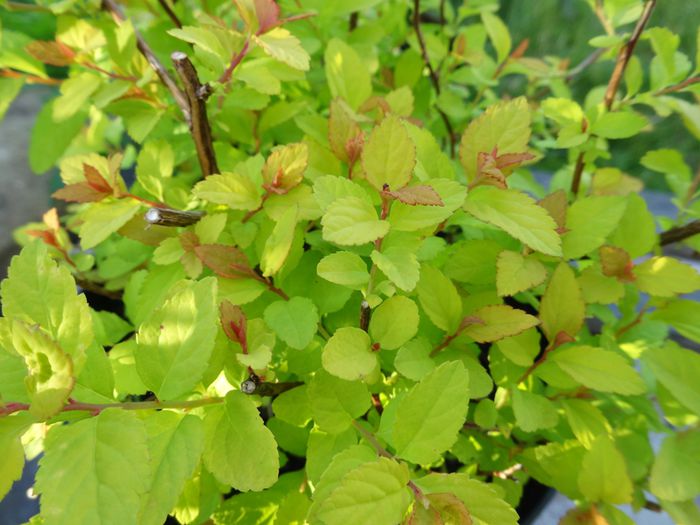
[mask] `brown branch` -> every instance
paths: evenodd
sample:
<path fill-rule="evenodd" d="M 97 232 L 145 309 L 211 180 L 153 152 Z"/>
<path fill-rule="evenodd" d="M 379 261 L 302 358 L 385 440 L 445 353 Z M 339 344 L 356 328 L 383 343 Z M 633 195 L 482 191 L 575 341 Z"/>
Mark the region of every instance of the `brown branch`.
<path fill-rule="evenodd" d="M 579 191 L 582 176 L 585 166 L 584 158 L 584 154 L 582 151 L 578 156 L 576 162 L 573 174 L 571 188 L 571 192 L 575 195 L 577 195 Z"/>
<path fill-rule="evenodd" d="M 136 39 L 137 47 L 142 54 L 156 73 L 161 81 L 172 94 L 178 106 L 182 112 L 186 121 L 190 121 L 189 107 L 185 95 L 180 89 L 175 81 L 169 74 L 166 69 L 156 56 L 150 47 L 138 31 L 134 29 Z M 122 22 L 126 20 L 125 16 L 117 2 L 113 0 L 102 0 L 102 5 L 105 10 L 111 13 L 114 19 L 118 22 Z"/>
<path fill-rule="evenodd" d="M 660 245 L 663 246 L 679 242 L 695 235 L 700 234 L 700 220 L 695 220 L 683 226 L 676 226 L 660 234 Z"/>
<path fill-rule="evenodd" d="M 439 97 L 441 91 L 439 80 L 437 73 L 432 66 L 427 50 L 427 48 L 420 25 L 420 0 L 414 0 L 413 26 L 421 51 L 421 55 L 424 63 L 428 69 L 431 82 L 436 93 Z M 450 149 L 451 155 L 454 159 L 456 146 L 455 134 L 449 119 L 442 109 L 436 106 L 436 108 L 446 128 L 450 143 Z"/>
<path fill-rule="evenodd" d="M 121 300 L 123 293 L 119 290 L 109 290 L 100 284 L 79 276 L 75 276 L 75 283 L 84 291 L 89 292 L 113 300 Z"/>
<path fill-rule="evenodd" d="M 611 109 L 618 88 L 628 63 L 633 53 L 635 47 L 645 27 L 648 22 L 656 3 L 656 0 L 647 0 L 640 18 L 637 23 L 631 36 L 627 43 L 620 49 L 615 66 L 606 90 L 604 98 L 605 106 L 607 110 Z"/>
<path fill-rule="evenodd" d="M 690 77 L 683 81 L 679 83 L 659 90 L 653 93 L 657 96 L 680 91 L 693 84 L 700 83 L 700 76 L 693 76 L 695 77 Z"/>
<path fill-rule="evenodd" d="M 197 223 L 205 214 L 205 212 L 199 211 L 184 211 L 158 207 L 153 207 L 148 210 L 144 216 L 145 221 L 150 224 L 163 226 L 178 227 L 183 227 Z"/>
<path fill-rule="evenodd" d="M 632 55 L 636 45 L 645 27 L 648 22 L 657 0 L 647 0 L 642 13 L 632 34 L 627 42 L 620 50 L 604 96 L 604 103 L 606 110 L 611 111 L 613 102 L 628 63 Z M 578 194 L 580 187 L 581 177 L 585 168 L 584 153 L 580 152 L 574 170 L 571 187 L 571 191 L 574 195 Z"/>
<path fill-rule="evenodd" d="M 189 107 L 190 115 L 189 127 L 194 141 L 203 176 L 206 177 L 212 174 L 219 173 L 219 170 L 213 146 L 213 141 L 206 108 L 206 99 L 211 94 L 209 84 L 202 85 L 194 67 L 185 53 L 181 52 L 174 52 L 171 56 L 176 70 L 183 84 Z"/>
<path fill-rule="evenodd" d="M 614 35 L 614 29 L 611 24 L 604 12 L 604 8 L 602 0 L 596 0 L 594 8 L 594 12 L 596 16 L 599 20 L 605 31 L 607 35 Z"/>
<path fill-rule="evenodd" d="M 565 78 L 568 82 L 580 74 L 586 69 L 595 63 L 608 49 L 606 48 L 598 48 L 590 54 L 584 59 L 576 66 L 565 73 Z"/>
<path fill-rule="evenodd" d="M 173 10 L 167 0 L 157 0 L 161 6 L 173 23 L 177 28 L 182 28 L 182 24 L 177 15 Z"/>
<path fill-rule="evenodd" d="M 351 13 L 349 20 L 349 32 L 353 31 L 357 28 L 359 19 L 359 12 L 355 11 Z"/>

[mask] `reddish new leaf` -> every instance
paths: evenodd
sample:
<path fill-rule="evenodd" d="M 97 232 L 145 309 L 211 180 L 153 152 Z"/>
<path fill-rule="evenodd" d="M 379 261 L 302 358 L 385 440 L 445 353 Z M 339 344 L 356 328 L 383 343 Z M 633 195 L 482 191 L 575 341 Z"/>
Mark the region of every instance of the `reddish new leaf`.
<path fill-rule="evenodd" d="M 56 41 L 36 41 L 29 43 L 26 47 L 26 51 L 32 56 L 43 63 L 55 66 L 67 66 L 72 63 L 75 55 L 73 51 L 66 45 Z"/>
<path fill-rule="evenodd" d="M 444 206 L 444 203 L 438 193 L 431 186 L 425 185 L 416 185 L 418 186 L 404 187 L 398 190 L 384 192 L 388 195 L 396 199 L 405 204 L 415 206 L 415 205 L 434 206 Z"/>
<path fill-rule="evenodd" d="M 535 156 L 529 153 L 525 152 L 519 153 L 508 153 L 500 155 L 495 158 L 497 167 L 502 170 L 507 168 L 511 168 L 516 167 L 527 161 L 531 160 L 535 158 Z"/>
<path fill-rule="evenodd" d="M 274 0 L 254 0 L 256 15 L 259 26 L 257 32 L 258 36 L 279 25 L 279 20 L 280 8 Z"/>
<path fill-rule="evenodd" d="M 633 263 L 628 253 L 623 249 L 618 247 L 605 245 L 600 248 L 599 252 L 603 274 L 609 277 L 614 277 L 623 282 L 633 282 L 636 278 L 633 273 Z"/>
<path fill-rule="evenodd" d="M 217 244 L 205 244 L 194 247 L 194 251 L 203 264 L 209 268 L 216 274 L 222 277 L 234 279 L 253 276 L 253 272 L 244 253 L 236 247 L 232 246 Z"/>
<path fill-rule="evenodd" d="M 180 236 L 180 242 L 182 246 L 184 251 L 189 253 L 191 252 L 195 252 L 195 248 L 200 245 L 199 238 L 195 233 L 190 231 L 185 231 Z"/>
<path fill-rule="evenodd" d="M 80 183 L 70 184 L 58 190 L 52 194 L 52 198 L 63 200 L 69 202 L 85 203 L 90 202 L 97 202 L 111 195 L 111 191 L 107 193 L 102 191 L 97 190 L 87 183 L 84 183 Z"/>
<path fill-rule="evenodd" d="M 546 209 L 557 225 L 557 233 L 562 234 L 567 233 L 566 222 L 567 207 L 568 205 L 566 193 L 562 190 L 558 190 L 546 196 L 538 202 L 539 205 Z"/>
<path fill-rule="evenodd" d="M 61 249 L 61 247 L 54 233 L 50 231 L 44 230 L 28 230 L 24 233 L 32 237 L 39 238 L 46 244 L 52 246 L 56 248 Z"/>
<path fill-rule="evenodd" d="M 247 320 L 241 308 L 226 300 L 220 304 L 220 321 L 224 332 L 230 340 L 240 343 L 245 353 L 247 349 L 247 340 L 246 336 L 247 324 Z"/>
<path fill-rule="evenodd" d="M 107 181 L 106 181 L 95 167 L 83 163 L 83 172 L 88 185 L 89 185 L 97 191 L 109 194 L 113 194 L 113 189 Z"/>

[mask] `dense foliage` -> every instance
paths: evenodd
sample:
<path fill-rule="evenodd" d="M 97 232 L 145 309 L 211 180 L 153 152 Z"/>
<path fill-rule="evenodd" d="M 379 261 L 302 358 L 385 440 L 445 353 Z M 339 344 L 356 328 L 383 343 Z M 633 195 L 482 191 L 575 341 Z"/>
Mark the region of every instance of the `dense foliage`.
<path fill-rule="evenodd" d="M 26 83 L 56 84 L 59 92 L 39 112 L 29 153 L 32 170 L 42 174 L 57 165 L 64 185 L 53 196 L 67 205 L 15 233 L 24 250 L 13 260 L 1 289 L 0 352 L 0 496 L 7 492 L 28 458 L 43 453 L 35 488 L 41 499 L 41 514 L 32 524 L 161 524 L 169 514 L 181 523 L 465 524 L 514 525 L 523 487 L 531 477 L 571 497 L 578 505 L 561 523 L 625 525 L 634 522 L 615 505 L 669 512 L 678 524 L 700 523 L 694 500 L 700 492 L 700 355 L 687 348 L 700 343 L 700 303 L 680 296 L 700 290 L 700 274 L 665 250 L 671 247 L 700 248 L 698 183 L 670 137 L 638 162 L 662 175 L 674 192 L 679 217 L 653 217 L 640 193 L 643 184 L 617 168 L 613 152 L 671 115 L 680 116 L 691 137 L 700 138 L 700 52 L 690 59 L 671 30 L 653 25 L 654 0 L 589 0 L 602 25 L 591 55 L 575 67 L 560 58 L 528 56 L 528 41 L 513 42 L 493 0 L 463 2 L 387 0 L 165 0 L 159 1 L 65 0 L 27 4 L 0 2 L 13 11 L 50 13 L 55 19 L 56 39 L 44 42 L 4 27 L 0 55 L 0 115 Z M 578 102 L 570 96 L 575 77 L 592 64 L 608 62 L 610 76 Z M 532 174 L 544 162 L 557 168 L 552 178 Z M 637 47 L 649 50 L 653 58 L 645 64 L 634 54 Z M 655 454 L 649 434 L 665 435 Z M 106 310 L 85 295 L 112 300 Z"/>

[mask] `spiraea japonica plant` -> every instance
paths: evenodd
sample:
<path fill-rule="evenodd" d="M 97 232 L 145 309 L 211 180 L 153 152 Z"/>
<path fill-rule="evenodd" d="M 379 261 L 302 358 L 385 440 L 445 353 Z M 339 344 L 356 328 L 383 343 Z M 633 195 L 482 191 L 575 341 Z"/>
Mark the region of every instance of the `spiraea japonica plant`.
<path fill-rule="evenodd" d="M 655 0 L 589 0 L 600 24 L 591 55 L 579 63 L 528 56 L 528 41 L 515 42 L 498 14 L 498 2 L 269 0 L 39 1 L 35 4 L 0 3 L 7 10 L 38 13 L 55 21 L 55 39 L 39 41 L 4 27 L 0 55 L 0 110 L 4 111 L 25 83 L 57 85 L 57 91 L 38 114 L 29 154 L 32 168 L 41 174 L 57 164 L 63 185 L 53 196 L 64 204 L 15 234 L 24 249 L 13 260 L 1 289 L 0 354 L 0 494 L 6 494 L 27 459 L 42 455 L 34 491 L 41 497 L 41 514 L 32 524 L 162 524 L 167 518 L 181 523 L 442 524 L 514 525 L 523 488 L 531 478 L 556 489 L 578 503 L 561 524 L 634 524 L 616 505 L 668 512 L 678 524 L 700 523 L 700 356 L 700 304 L 682 296 L 700 289 L 700 274 L 674 255 L 700 247 L 698 183 L 670 136 L 658 134 L 658 146 L 634 162 L 661 174 L 674 194 L 679 217 L 653 217 L 640 193 L 643 184 L 619 168 L 617 156 L 669 118 L 700 138 L 699 57 L 690 58 L 671 29 L 654 25 Z M 611 74 L 583 96 L 573 98 L 571 88 L 588 68 L 600 66 Z M 534 178 L 537 169 L 555 171 L 552 178 Z M 109 310 L 85 296 L 109 298 Z M 650 435 L 661 436 L 660 450 L 652 449 Z"/>

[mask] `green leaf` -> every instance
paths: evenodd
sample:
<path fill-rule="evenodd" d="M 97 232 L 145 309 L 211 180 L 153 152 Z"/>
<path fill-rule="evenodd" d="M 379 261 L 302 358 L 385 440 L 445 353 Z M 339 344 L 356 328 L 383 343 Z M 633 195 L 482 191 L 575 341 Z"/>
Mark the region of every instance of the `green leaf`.
<path fill-rule="evenodd" d="M 13 258 L 8 271 L 8 278 L 2 282 L 1 289 L 3 312 L 5 316 L 22 320 L 29 324 L 39 324 L 72 360 L 74 374 L 79 374 L 85 362 L 85 351 L 94 338 L 91 314 L 84 295 L 77 295 L 75 282 L 70 272 L 66 267 L 57 265 L 48 255 L 46 245 L 36 242 L 25 246 L 19 255 Z"/>
<path fill-rule="evenodd" d="M 649 480 L 649 487 L 652 493 L 663 500 L 677 502 L 695 499 L 700 492 L 700 433 L 696 430 L 690 430 L 667 436 L 663 442 L 654 463 Z"/>
<path fill-rule="evenodd" d="M 671 297 L 677 294 L 690 293 L 700 289 L 700 275 L 694 267 L 683 263 L 671 257 L 659 256 L 650 258 L 634 267 L 635 282 L 640 291 L 659 297 Z"/>
<path fill-rule="evenodd" d="M 49 170 L 62 156 L 73 140 L 82 128 L 87 116 L 87 110 L 82 110 L 62 122 L 57 121 L 53 116 L 55 103 L 59 99 L 55 99 L 43 106 L 36 119 L 32 131 L 28 154 L 30 167 L 35 173 L 40 174 Z"/>
<path fill-rule="evenodd" d="M 582 298 L 581 290 L 571 267 L 563 261 L 554 271 L 540 303 L 540 316 L 543 331 L 550 342 L 554 341 L 559 333 L 563 332 L 571 337 L 575 337 L 583 325 L 585 314 L 585 305 Z"/>
<path fill-rule="evenodd" d="M 497 271 L 497 260 L 499 255 L 503 250 L 503 245 L 491 239 L 469 239 L 471 240 L 460 241 L 451 247 L 443 269 L 446 276 L 459 282 L 481 285 L 496 283 Z"/>
<path fill-rule="evenodd" d="M 589 346 L 579 345 L 555 350 L 549 358 L 573 378 L 585 386 L 594 390 L 625 395 L 639 395 L 646 392 L 646 386 L 635 370 L 624 357 L 613 351 Z"/>
<path fill-rule="evenodd" d="M 619 222 L 618 226 L 609 237 L 609 242 L 613 245 L 624 249 L 634 259 L 650 252 L 658 242 L 658 236 L 656 232 L 656 224 L 654 216 L 649 210 L 643 196 L 631 194 L 626 197 L 627 201 L 626 209 Z"/>
<path fill-rule="evenodd" d="M 252 400 L 239 391 L 231 391 L 226 396 L 223 404 L 208 408 L 204 420 L 204 463 L 209 471 L 221 482 L 243 492 L 251 490 L 259 491 L 271 486 L 277 481 L 279 465 L 277 446 L 271 431 L 266 428 Z"/>
<path fill-rule="evenodd" d="M 20 92 L 24 83 L 24 78 L 0 78 L 0 121 L 3 119 L 12 102 Z"/>
<path fill-rule="evenodd" d="M 420 305 L 433 323 L 439 328 L 448 333 L 454 333 L 462 320 L 462 301 L 452 281 L 436 268 L 423 264 L 421 271 L 421 277 L 417 289 Z"/>
<path fill-rule="evenodd" d="M 516 389 L 513 392 L 513 409 L 518 427 L 527 432 L 534 432 L 538 430 L 554 427 L 558 422 L 558 414 L 553 402 L 543 396 L 529 392 Z"/>
<path fill-rule="evenodd" d="M 662 347 L 647 349 L 642 356 L 643 361 L 650 367 L 654 377 L 670 391 L 677 400 L 700 416 L 700 391 L 698 387 L 698 377 L 700 377 L 700 355 L 694 351 L 682 348 L 672 344 L 668 344 Z"/>
<path fill-rule="evenodd" d="M 410 503 L 410 493 L 407 487 L 409 472 L 407 466 L 388 458 L 381 457 L 377 461 L 359 466 L 346 474 L 340 481 L 339 485 L 319 504 L 317 515 L 322 522 L 328 525 L 344 525 L 348 523 L 371 523 L 379 525 L 393 525 L 400 522 Z"/>
<path fill-rule="evenodd" d="M 341 433 L 351 425 L 353 419 L 358 417 L 365 413 L 370 406 L 371 402 L 369 392 L 363 383 L 356 381 L 347 381 L 333 376 L 323 370 L 318 370 L 308 385 L 308 393 L 314 420 L 321 429 L 330 433 Z"/>
<path fill-rule="evenodd" d="M 287 259 L 291 250 L 298 218 L 298 207 L 294 205 L 287 208 L 279 218 L 266 241 L 261 257 L 260 265 L 262 270 L 263 276 L 268 277 L 275 274 L 280 270 Z"/>
<path fill-rule="evenodd" d="M 210 277 L 197 282 L 184 281 L 177 291 L 140 326 L 137 336 L 138 347 L 135 353 L 136 367 L 141 378 L 146 386 L 155 393 L 159 399 L 174 399 L 189 393 L 201 379 L 206 368 L 213 348 L 218 324 L 218 310 L 216 306 L 216 278 Z"/>
<path fill-rule="evenodd" d="M 65 425 L 54 425 L 48 433 L 45 443 L 45 454 L 41 460 L 35 487 L 41 495 L 41 514 L 46 524 L 59 525 L 72 525 L 76 523 L 88 523 L 98 525 L 136 525 L 140 523 L 138 515 L 142 499 L 150 488 L 151 482 L 146 431 L 143 424 L 134 413 L 117 409 L 106 409 L 96 416 Z"/>
<path fill-rule="evenodd" d="M 84 250 L 92 248 L 96 246 L 118 230 L 133 218 L 136 213 L 141 209 L 141 204 L 134 200 L 130 199 L 122 199 L 110 202 L 99 202 L 90 204 L 84 212 L 79 215 L 84 222 L 80 227 L 79 233 L 81 240 L 81 245 Z"/>
<path fill-rule="evenodd" d="M 265 162 L 262 171 L 263 179 L 266 187 L 278 190 L 289 190 L 300 184 L 303 179 L 304 173 L 308 166 L 309 149 L 306 143 L 300 142 L 275 147 Z"/>
<path fill-rule="evenodd" d="M 353 110 L 357 110 L 362 103 L 369 98 L 372 93 L 371 78 L 367 68 L 358 53 L 346 43 L 336 38 L 333 38 L 327 43 L 324 56 L 325 70 L 329 88 L 333 98 L 340 97 L 346 100 Z"/>
<path fill-rule="evenodd" d="M 80 110 L 89 105 L 88 100 L 93 93 L 100 87 L 101 83 L 100 77 L 93 74 L 85 72 L 75 76 L 71 76 L 60 84 L 60 94 L 55 100 L 53 107 L 53 119 L 55 123 L 60 123 L 80 112 Z"/>
<path fill-rule="evenodd" d="M 367 191 L 360 185 L 346 178 L 333 175 L 323 175 L 315 180 L 313 186 L 314 197 L 323 211 L 325 212 L 331 204 L 341 197 L 348 197 L 350 196 L 365 200 L 371 203 L 370 197 Z"/>
<path fill-rule="evenodd" d="M 369 275 L 366 264 L 360 256 L 352 252 L 340 251 L 326 256 L 317 264 L 317 272 L 320 277 L 330 282 L 355 289 L 358 289 L 366 286 L 369 280 Z"/>
<path fill-rule="evenodd" d="M 310 433 L 307 448 L 306 472 L 310 481 L 316 485 L 335 457 L 341 452 L 349 447 L 357 444 L 357 436 L 356 431 L 352 428 L 348 428 L 344 431 L 340 433 L 328 433 L 321 431 L 318 427 L 314 427 Z"/>
<path fill-rule="evenodd" d="M 461 184 L 453 180 L 436 178 L 429 181 L 430 185 L 439 195 L 444 206 L 413 206 L 396 201 L 392 204 L 389 219 L 393 230 L 404 231 L 414 231 L 426 228 L 433 228 L 447 219 L 463 204 L 466 194 L 466 188 Z"/>
<path fill-rule="evenodd" d="M 369 332 L 373 341 L 379 343 L 382 349 L 392 350 L 397 349 L 414 337 L 417 332 L 420 319 L 418 309 L 414 301 L 404 296 L 395 296 L 386 300 L 373 312 L 369 327 Z"/>
<path fill-rule="evenodd" d="M 410 341 L 399 349 L 394 361 L 394 366 L 399 373 L 411 380 L 419 381 L 436 367 L 434 360 L 430 356 L 432 349 L 428 340 L 422 337 L 419 337 Z"/>
<path fill-rule="evenodd" d="M 415 481 L 418 486 L 425 492 L 430 494 L 437 493 L 455 494 L 465 505 L 471 516 L 477 520 L 479 524 L 488 525 L 517 525 L 519 520 L 517 512 L 503 500 L 493 485 L 474 479 L 469 479 L 468 475 L 464 473 L 442 474 L 432 473 Z"/>
<path fill-rule="evenodd" d="M 503 102 L 490 106 L 483 115 L 471 121 L 462 137 L 459 150 L 461 162 L 465 169 L 469 180 L 473 179 L 477 172 L 477 161 L 479 152 L 490 153 L 497 147 L 498 154 L 517 153 L 526 151 L 530 136 L 530 111 L 525 97 L 519 97 L 512 100 Z"/>
<path fill-rule="evenodd" d="M 657 309 L 652 314 L 650 318 L 668 323 L 682 335 L 696 342 L 700 342 L 700 325 L 697 321 L 700 317 L 700 303 L 690 300 L 677 300 Z"/>
<path fill-rule="evenodd" d="M 507 27 L 499 17 L 487 11 L 482 11 L 481 16 L 484 27 L 497 53 L 497 60 L 499 63 L 504 62 L 509 55 L 511 48 L 511 38 Z"/>
<path fill-rule="evenodd" d="M 323 239 L 341 245 L 358 245 L 368 243 L 386 235 L 389 230 L 389 223 L 383 220 L 379 220 L 375 209 L 367 200 L 353 196 L 338 198 L 329 206 L 322 219 L 323 233 Z"/>
<path fill-rule="evenodd" d="M 319 508 L 327 497 L 337 488 L 339 487 L 343 478 L 350 472 L 361 465 L 374 462 L 377 458 L 376 451 L 363 444 L 357 444 L 349 447 L 334 456 L 323 473 L 320 480 L 316 485 L 313 495 L 314 502 L 309 512 L 309 521 L 312 523 L 318 519 L 317 513 Z"/>
<path fill-rule="evenodd" d="M 479 220 L 499 227 L 534 250 L 550 255 L 561 256 L 561 241 L 557 231 L 557 226 L 553 218 L 529 196 L 519 191 L 508 189 L 501 189 L 491 186 L 480 186 L 470 191 L 464 205 L 464 209 Z"/>
<path fill-rule="evenodd" d="M 71 359 L 37 326 L 31 327 L 21 321 L 15 320 L 10 321 L 4 318 L 0 318 L 7 322 L 6 326 L 9 332 L 3 344 L 8 351 L 12 351 L 23 359 L 24 365 L 21 369 L 25 390 L 31 404 L 29 410 L 32 415 L 40 420 L 45 420 L 60 411 L 70 395 L 74 385 L 73 368 Z"/>
<path fill-rule="evenodd" d="M 613 504 L 628 503 L 632 501 L 633 484 L 628 474 L 624 456 L 618 450 L 610 438 L 604 434 L 597 437 L 590 449 L 586 452 L 578 478 L 579 488 L 589 501 L 594 502 L 602 501 Z"/>
<path fill-rule="evenodd" d="M 300 386 L 283 392 L 272 400 L 272 406 L 275 416 L 281 420 L 296 426 L 305 426 L 312 417 L 306 384 Z"/>
<path fill-rule="evenodd" d="M 482 428 L 487 429 L 491 429 L 496 425 L 498 418 L 498 410 L 495 404 L 491 399 L 486 398 L 479 401 L 474 412 L 474 422 Z"/>
<path fill-rule="evenodd" d="M 278 337 L 294 349 L 301 350 L 307 347 L 316 333 L 319 320 L 318 310 L 309 298 L 296 296 L 287 301 L 282 300 L 272 303 L 265 309 L 264 318 L 267 325 L 274 330 Z"/>
<path fill-rule="evenodd" d="M 625 198 L 618 196 L 592 196 L 576 200 L 567 210 L 566 223 L 567 232 L 562 236 L 563 255 L 568 259 L 577 259 L 597 249 L 604 244 L 607 238 L 619 225 L 626 206 Z"/>
<path fill-rule="evenodd" d="M 396 454 L 400 457 L 417 464 L 429 464 L 439 459 L 441 454 L 453 445 L 467 415 L 469 392 L 469 375 L 460 361 L 451 361 L 442 364 L 423 378 L 420 382 L 411 389 L 402 400 L 397 410 L 392 435 Z"/>
<path fill-rule="evenodd" d="M 350 381 L 361 380 L 368 376 L 377 366 L 377 357 L 370 347 L 371 343 L 369 336 L 365 331 L 354 327 L 344 327 L 338 329 L 327 342 L 323 350 L 322 361 L 324 369 L 335 376 Z"/>
<path fill-rule="evenodd" d="M 540 336 L 538 331 L 534 329 L 529 329 L 520 334 L 502 339 L 495 344 L 499 350 L 510 360 L 520 366 L 527 367 L 531 365 L 540 351 Z"/>
<path fill-rule="evenodd" d="M 520 310 L 507 305 L 489 305 L 481 308 L 473 312 L 470 316 L 481 321 L 468 324 L 462 333 L 481 343 L 494 341 L 518 334 L 539 324 L 539 319 Z"/>
<path fill-rule="evenodd" d="M 170 512 L 175 506 L 187 480 L 191 479 L 200 459 L 203 447 L 203 437 L 202 422 L 200 418 L 192 415 L 181 415 L 171 411 L 149 412 L 144 421 L 148 440 L 152 485 L 142 501 L 139 524 L 144 525 L 162 525 Z"/>
<path fill-rule="evenodd" d="M 413 290 L 418 282 L 420 273 L 420 266 L 415 253 L 403 247 L 397 246 L 386 248 L 381 252 L 373 250 L 371 254 L 371 259 L 384 274 L 400 289 L 404 291 L 409 292 Z"/>
<path fill-rule="evenodd" d="M 591 127 L 591 133 L 604 138 L 615 139 L 619 139 L 631 137 L 640 132 L 647 124 L 647 120 L 639 114 L 627 111 L 606 113 L 600 116 Z"/>
<path fill-rule="evenodd" d="M 519 253 L 510 251 L 502 251 L 498 257 L 497 265 L 496 284 L 499 296 L 509 296 L 529 289 L 542 283 L 547 278 L 547 273 L 546 269 L 542 263 L 532 256 L 524 256 Z"/>
<path fill-rule="evenodd" d="M 257 370 L 261 370 L 267 367 L 271 360 L 272 356 L 272 350 L 275 345 L 275 334 L 269 331 L 265 322 L 261 319 L 252 319 L 247 322 L 246 330 L 247 342 L 247 353 L 236 353 L 237 360 L 244 365 Z"/>
<path fill-rule="evenodd" d="M 600 409 L 588 401 L 576 399 L 567 399 L 561 401 L 569 426 L 576 437 L 583 446 L 589 449 L 591 448 L 597 436 L 603 434 L 608 434 L 613 430 Z"/>
<path fill-rule="evenodd" d="M 408 184 L 411 178 L 416 161 L 416 148 L 405 126 L 398 117 L 392 115 L 385 118 L 378 126 L 374 128 L 362 150 L 362 163 L 367 181 L 380 192 L 387 184 L 389 190 L 399 190 Z"/>
<path fill-rule="evenodd" d="M 308 71 L 310 58 L 308 54 L 301 45 L 301 42 L 287 30 L 281 27 L 277 27 L 259 36 L 253 34 L 253 40 L 269 55 L 273 58 L 294 68 L 303 71 Z"/>
<path fill-rule="evenodd" d="M 211 175 L 194 186 L 193 190 L 193 194 L 198 197 L 209 202 L 217 204 L 222 204 L 236 210 L 253 210 L 258 208 L 261 204 L 261 198 L 259 190 L 253 181 L 243 175 L 230 172 L 223 172 L 225 173 Z"/>
<path fill-rule="evenodd" d="M 17 414 L 4 417 L 0 419 L 0 450 L 3 460 L 0 464 L 0 498 L 3 498 L 9 492 L 13 485 L 13 483 L 21 478 L 25 461 L 24 449 L 20 440 L 21 436 L 30 426 L 34 421 L 33 417 L 27 413 L 17 413 Z"/>

